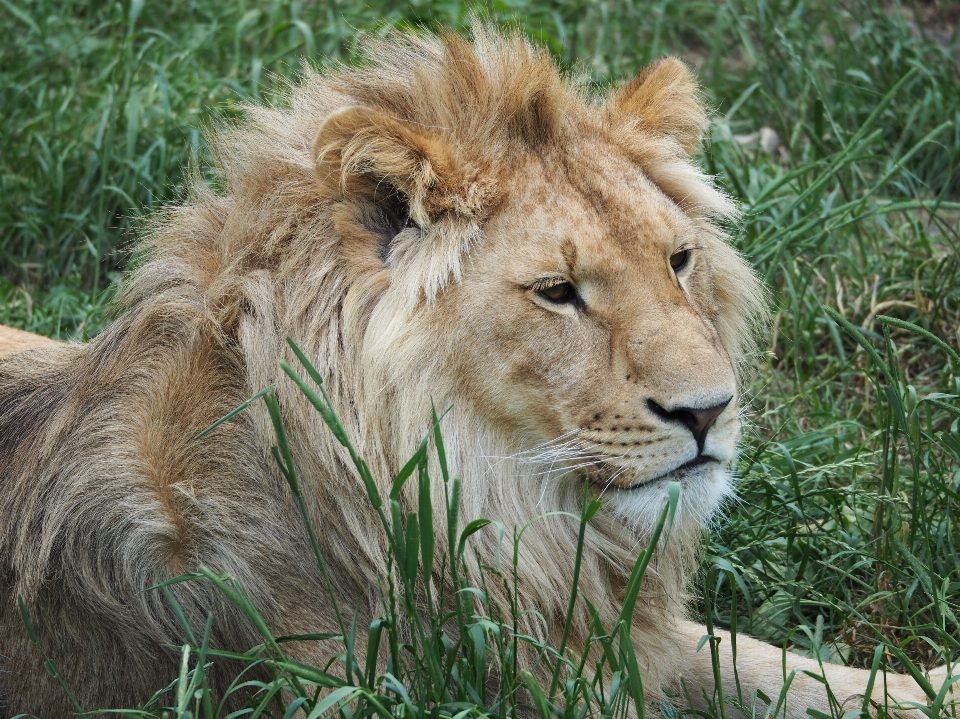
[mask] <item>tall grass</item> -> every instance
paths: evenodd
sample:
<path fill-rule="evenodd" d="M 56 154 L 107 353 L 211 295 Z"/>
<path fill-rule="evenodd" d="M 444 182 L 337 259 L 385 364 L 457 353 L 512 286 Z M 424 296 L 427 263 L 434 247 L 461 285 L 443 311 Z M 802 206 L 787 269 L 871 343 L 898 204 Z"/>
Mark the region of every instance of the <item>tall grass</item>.
<path fill-rule="evenodd" d="M 347 450 L 387 540 L 387 569 L 378 588 L 383 612 L 367 626 L 358 626 L 356 615 L 340 605 L 304 501 L 277 399 L 269 390 L 263 393 L 277 438 L 271 452 L 298 505 L 340 632 L 275 637 L 236 581 L 200 565 L 197 571 L 167 580 L 147 591 L 164 591 L 186 634 L 179 675 L 137 710 L 113 709 L 109 712 L 125 716 L 188 717 L 330 717 L 496 717 L 539 716 L 545 719 L 585 719 L 595 717 L 646 717 L 646 696 L 630 630 L 639 592 L 649 562 L 669 537 L 681 486 L 673 482 L 648 544 L 637 556 L 617 619 L 606 628 L 591 607 L 591 639 L 578 657 L 566 647 L 566 632 L 544 644 L 527 627 L 538 620 L 535 607 L 519 606 L 517 567 L 523 528 L 498 526 L 483 518 L 460 518 L 461 480 L 448 469 L 439 417 L 434 413 L 432 431 L 394 478 L 386 497 L 339 420 L 318 373 L 296 345 L 288 340 L 301 365 L 302 373 L 283 362 L 280 367 L 300 387 L 329 430 Z M 884 544 L 893 543 L 894 561 L 907 561 L 929 601 L 927 633 L 949 652 L 960 650 L 959 624 L 936 566 L 922 564 L 906 546 L 894 504 L 879 504 L 874 529 L 880 540 L 877 551 L 858 554 L 852 542 L 846 551 L 856 557 L 847 571 L 858 572 L 858 563 L 884 562 Z M 243 654 L 210 648 L 211 616 L 202 631 L 189 625 L 168 586 L 189 581 L 210 581 L 224 593 L 262 636 L 262 642 Z M 831 316 L 865 349 L 888 384 L 888 430 L 884 445 L 895 444 L 900 433 L 917 443 L 920 431 L 908 417 L 903 389 L 894 389 L 901 370 L 879 354 L 862 332 L 831 311 Z M 713 555 L 706 577 L 707 639 L 718 668 L 713 623 L 718 620 L 737 629 L 736 614 L 724 617 L 719 608 L 725 601 L 725 579 L 736 604 L 738 587 L 749 601 L 750 591 L 735 560 Z M 744 696 L 738 685 L 710 699 L 705 716 L 722 718 L 735 709 L 751 715 L 758 707 L 754 702 L 772 703 L 774 716 L 788 700 L 789 680 L 778 698 Z M 512 562 L 469 565 L 470 536 L 493 529 L 509 540 Z M 565 627 L 569 629 L 579 595 L 578 578 L 585 533 L 601 502 L 586 484 Z M 437 555 L 428 455 L 435 452 L 443 484 L 448 554 Z M 335 643 L 335 659 L 321 668 L 287 658 L 283 646 L 290 642 Z M 922 680 L 922 669 L 898 646 L 881 644 L 870 652 L 871 683 L 881 669 L 883 657 Z M 205 677 L 209 663 L 222 659 L 244 666 L 224 696 L 213 695 Z M 746 624 L 758 635 L 796 600 L 779 604 L 768 600 Z M 821 622 L 805 638 L 816 657 L 830 661 Z M 926 686 L 932 705 L 925 713 L 940 718 L 946 688 Z M 488 582 L 506 586 L 509 603 L 505 607 L 489 601 Z M 398 502 L 404 485 L 416 481 L 416 512 Z M 669 717 L 688 706 L 691 697 L 677 694 L 674 704 L 657 707 Z M 81 714 L 86 714 L 45 653 L 46 665 Z M 782 516 L 795 496 L 768 501 L 768 512 Z M 942 432 L 938 437 L 960 462 L 960 445 Z M 953 364 L 960 366 L 960 354 L 932 337 Z M 31 639 L 43 653 L 21 601 L 20 611 Z M 885 316 L 884 322 L 926 335 L 917 327 Z M 816 524 L 815 509 L 807 515 L 798 503 L 794 509 Z M 199 436 L 198 440 L 236 413 L 231 412 Z M 831 563 L 850 565 L 851 559 L 834 556 Z M 540 671 L 530 673 L 529 658 L 535 657 Z M 885 515 L 890 508 L 894 527 L 887 527 Z M 952 405 L 942 404 L 947 412 L 960 415 Z M 783 535 L 792 537 L 789 520 Z M 824 603 L 841 604 L 836 596 Z"/>

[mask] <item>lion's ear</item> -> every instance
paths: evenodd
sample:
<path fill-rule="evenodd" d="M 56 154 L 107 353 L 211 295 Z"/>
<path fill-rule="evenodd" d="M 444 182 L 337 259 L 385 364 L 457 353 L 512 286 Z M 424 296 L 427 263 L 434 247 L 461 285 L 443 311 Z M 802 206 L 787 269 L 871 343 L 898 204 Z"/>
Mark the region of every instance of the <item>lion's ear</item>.
<path fill-rule="evenodd" d="M 706 115 L 700 100 L 699 88 L 693 74 L 683 62 L 673 57 L 667 57 L 652 63 L 645 68 L 632 80 L 618 90 L 610 100 L 609 109 L 615 120 L 637 122 L 641 129 L 676 141 L 685 154 L 689 155 L 697 150 L 706 121 Z"/>
<path fill-rule="evenodd" d="M 612 130 L 621 145 L 660 188 L 686 211 L 700 215 L 731 218 L 737 215 L 736 205 L 700 170 L 693 158 L 707 124 L 707 116 L 700 99 L 699 88 L 693 74 L 681 60 L 668 57 L 652 63 L 614 94 L 605 109 Z"/>
<path fill-rule="evenodd" d="M 430 196 L 436 194 L 452 166 L 446 143 L 419 127 L 369 108 L 354 106 L 335 111 L 323 123 L 314 141 L 313 150 L 317 180 L 325 196 L 337 198 L 347 195 L 366 195 L 376 200 L 401 193 L 409 208 L 410 218 L 420 226 L 426 226 L 431 220 Z"/>

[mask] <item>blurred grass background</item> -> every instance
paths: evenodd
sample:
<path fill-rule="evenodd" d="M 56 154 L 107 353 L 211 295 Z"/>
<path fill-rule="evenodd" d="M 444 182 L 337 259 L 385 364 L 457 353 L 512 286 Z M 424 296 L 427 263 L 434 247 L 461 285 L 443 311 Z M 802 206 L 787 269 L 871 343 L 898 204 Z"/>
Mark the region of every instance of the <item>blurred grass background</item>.
<path fill-rule="evenodd" d="M 950 355 L 960 340 L 960 5 L 952 2 L 868 2 L 864 0 L 593 1 L 501 0 L 484 5 L 485 16 L 516 25 L 551 49 L 563 66 L 588 75 L 599 89 L 628 78 L 651 59 L 675 53 L 697 68 L 716 120 L 702 162 L 744 206 L 745 220 L 731 232 L 773 288 L 775 322 L 749 390 L 740 500 L 709 539 L 700 610 L 724 626 L 737 626 L 776 643 L 787 641 L 829 660 L 868 664 L 878 638 L 901 644 L 920 661 L 934 654 L 917 633 L 956 649 L 960 628 L 960 434 L 960 363 Z M 302 58 L 320 64 L 351 59 L 356 35 L 423 23 L 463 28 L 469 8 L 460 2 L 346 2 L 170 0 L 92 3 L 75 0 L 0 0 L 0 103 L 0 321 L 59 338 L 87 338 L 107 321 L 113 290 L 129 257 L 139 217 L 180 196 L 189 163 L 207 164 L 203 126 L 237 115 L 245 101 L 272 102 L 283 78 L 296 75 Z M 859 342 L 825 313 L 825 305 L 860 330 Z M 883 323 L 889 315 L 917 326 Z"/>

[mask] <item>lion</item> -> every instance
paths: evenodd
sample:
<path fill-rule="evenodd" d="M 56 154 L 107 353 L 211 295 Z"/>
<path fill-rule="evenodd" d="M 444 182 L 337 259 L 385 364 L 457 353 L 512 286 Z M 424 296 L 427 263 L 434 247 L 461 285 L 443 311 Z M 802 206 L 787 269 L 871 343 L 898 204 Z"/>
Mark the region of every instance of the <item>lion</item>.
<path fill-rule="evenodd" d="M 257 402 L 200 441 L 195 436 L 262 388 L 275 385 L 307 506 L 341 606 L 356 607 L 360 627 L 382 611 L 377 589 L 387 569 L 387 545 L 349 458 L 278 365 L 293 358 L 283 338 L 292 337 L 327 380 L 332 403 L 383 491 L 431 427 L 431 404 L 451 408 L 441 423 L 449 464 L 464 480 L 461 516 L 492 518 L 507 528 L 529 523 L 518 558 L 518 606 L 537 609 L 555 638 L 562 630 L 577 540 L 576 521 L 586 487 L 604 499 L 585 541 L 579 587 L 609 627 L 638 549 L 648 540 L 672 481 L 683 485 L 673 531 L 646 576 L 632 632 L 651 712 L 682 679 L 696 697 L 715 688 L 709 651 L 697 651 L 706 628 L 688 620 L 688 587 L 703 529 L 729 496 L 740 428 L 738 380 L 766 318 L 766 289 L 720 229 L 737 207 L 692 160 L 707 121 L 695 79 L 679 59 L 658 60 L 602 101 L 590 100 L 583 85 L 561 74 L 547 53 L 514 33 L 476 26 L 471 42 L 453 34 L 399 34 L 367 43 L 365 64 L 306 73 L 289 91 L 288 108 L 249 107 L 244 123 L 218 130 L 211 139 L 223 191 L 215 193 L 196 175 L 188 200 L 159 214 L 143 237 L 144 260 L 126 281 L 118 318 L 89 343 L 48 346 L 0 357 L 0 715 L 67 716 L 74 710 L 23 629 L 18 596 L 34 625 L 36 638 L 84 707 L 136 706 L 166 684 L 177 671 L 183 629 L 165 597 L 147 587 L 202 565 L 235 578 L 275 635 L 337 631 L 294 499 L 270 452 L 275 434 L 265 406 Z M 209 583 L 188 582 L 168 588 L 194 628 L 213 616 L 212 646 L 243 652 L 261 638 L 225 597 Z M 818 663 L 741 636 L 736 664 L 742 690 L 776 697 L 793 669 L 821 674 Z M 801 673 L 793 680 L 787 717 L 831 709 L 822 683 Z M 837 698 L 863 697 L 868 672 L 829 665 L 823 669 Z M 912 678 L 890 675 L 885 688 L 896 701 L 926 701 Z M 585 602 L 579 603 L 567 646 L 581 652 L 590 636 Z M 335 650 L 312 644 L 293 649 L 292 658 L 324 666 Z M 729 635 L 719 631 L 722 680 L 735 686 Z M 475 534 L 477 556 L 491 558 L 502 549 L 495 531 Z M 209 675 L 215 691 L 224 692 L 232 667 L 215 662 Z M 437 527 L 445 526 L 442 486 L 433 487 Z M 448 550 L 441 530 L 436 555 Z M 872 698 L 885 700 L 880 680 Z"/>

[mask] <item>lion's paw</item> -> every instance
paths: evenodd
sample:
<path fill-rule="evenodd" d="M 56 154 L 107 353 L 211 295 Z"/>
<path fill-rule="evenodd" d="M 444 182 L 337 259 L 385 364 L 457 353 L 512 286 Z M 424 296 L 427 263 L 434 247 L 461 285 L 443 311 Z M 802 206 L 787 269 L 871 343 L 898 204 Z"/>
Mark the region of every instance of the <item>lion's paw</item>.
<path fill-rule="evenodd" d="M 945 664 L 927 673 L 927 677 L 934 691 L 938 693 L 944 691 L 944 687 L 950 679 L 954 679 L 946 691 L 943 703 L 943 715 L 960 717 L 960 665 L 954 664 Z"/>

